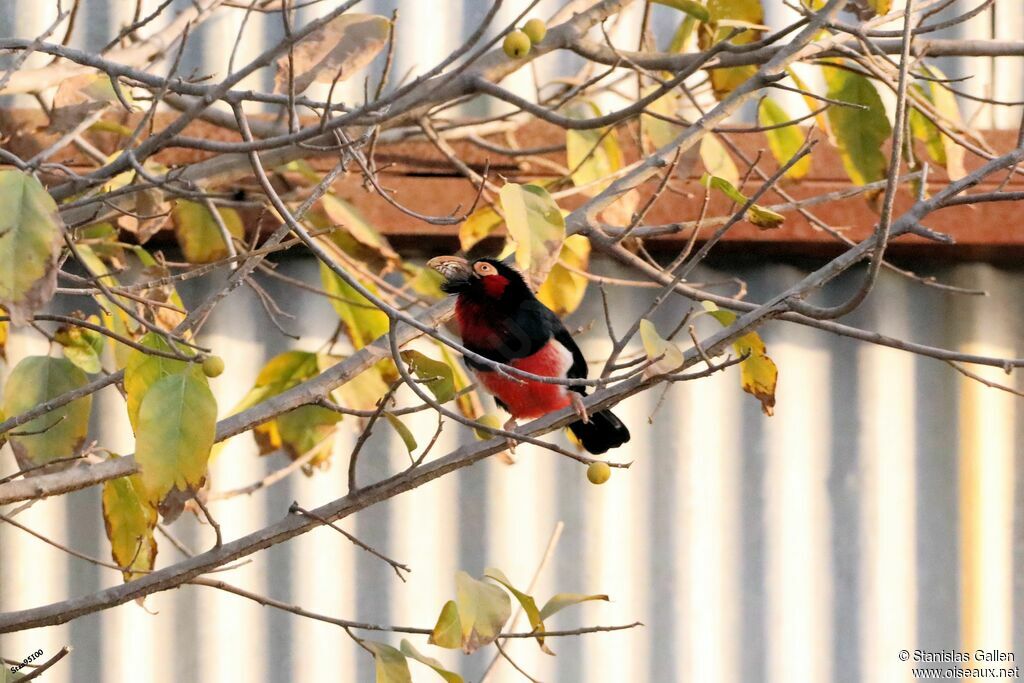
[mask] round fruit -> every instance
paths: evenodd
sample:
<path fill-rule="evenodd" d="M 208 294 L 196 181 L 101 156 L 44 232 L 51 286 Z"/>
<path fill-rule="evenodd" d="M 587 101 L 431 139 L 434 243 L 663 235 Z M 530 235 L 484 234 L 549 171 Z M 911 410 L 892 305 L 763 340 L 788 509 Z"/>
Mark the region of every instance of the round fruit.
<path fill-rule="evenodd" d="M 605 462 L 599 461 L 595 461 L 588 466 L 587 473 L 588 480 L 595 485 L 599 485 L 605 483 L 611 477 L 611 467 Z"/>
<path fill-rule="evenodd" d="M 223 373 L 225 366 L 223 359 L 219 356 L 207 356 L 202 363 L 202 370 L 207 377 L 212 378 L 219 376 Z"/>
<path fill-rule="evenodd" d="M 528 21 L 523 27 L 523 31 L 529 38 L 532 44 L 536 44 L 542 42 L 547 32 L 546 24 L 541 19 L 533 18 Z"/>
<path fill-rule="evenodd" d="M 509 57 L 517 59 L 527 55 L 531 46 L 531 42 L 527 34 L 520 30 L 514 30 L 505 37 L 503 44 L 504 51 Z"/>

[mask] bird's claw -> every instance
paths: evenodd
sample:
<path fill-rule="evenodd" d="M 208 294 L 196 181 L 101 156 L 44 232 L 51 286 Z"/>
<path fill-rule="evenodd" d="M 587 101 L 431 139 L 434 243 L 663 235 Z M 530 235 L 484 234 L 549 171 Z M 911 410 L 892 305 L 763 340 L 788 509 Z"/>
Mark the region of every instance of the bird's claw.
<path fill-rule="evenodd" d="M 570 400 L 573 408 L 576 413 L 584 423 L 589 423 L 589 416 L 581 395 L 575 392 L 570 392 Z"/>
<path fill-rule="evenodd" d="M 504 431 L 514 431 L 518 426 L 515 418 L 511 417 L 506 421 L 502 427 Z M 508 436 L 506 439 L 509 451 L 514 454 L 517 440 Z"/>

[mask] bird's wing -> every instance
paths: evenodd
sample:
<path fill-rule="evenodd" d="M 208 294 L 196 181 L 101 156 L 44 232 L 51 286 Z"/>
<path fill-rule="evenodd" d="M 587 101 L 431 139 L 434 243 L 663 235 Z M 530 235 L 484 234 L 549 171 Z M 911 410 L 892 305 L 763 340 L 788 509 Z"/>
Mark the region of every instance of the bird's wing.
<path fill-rule="evenodd" d="M 573 361 L 567 372 L 567 377 L 573 379 L 585 379 L 588 375 L 588 365 L 580 349 L 564 325 L 553 312 L 549 311 L 554 341 L 559 343 L 571 352 Z M 587 393 L 584 386 L 570 386 L 572 390 L 582 394 Z"/>

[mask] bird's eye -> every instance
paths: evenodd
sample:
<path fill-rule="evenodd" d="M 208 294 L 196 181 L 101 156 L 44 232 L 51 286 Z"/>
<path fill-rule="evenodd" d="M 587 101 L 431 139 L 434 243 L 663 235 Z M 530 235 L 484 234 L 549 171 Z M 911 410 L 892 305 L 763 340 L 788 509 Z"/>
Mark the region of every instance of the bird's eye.
<path fill-rule="evenodd" d="M 485 261 L 474 264 L 474 270 L 480 277 L 498 274 L 496 268 L 491 264 Z"/>

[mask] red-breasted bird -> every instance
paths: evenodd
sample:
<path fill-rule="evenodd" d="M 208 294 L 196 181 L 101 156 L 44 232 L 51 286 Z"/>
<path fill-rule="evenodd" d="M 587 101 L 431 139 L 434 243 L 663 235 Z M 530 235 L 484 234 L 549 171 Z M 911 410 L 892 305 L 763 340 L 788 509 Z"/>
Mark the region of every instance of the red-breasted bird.
<path fill-rule="evenodd" d="M 580 350 L 558 317 L 538 300 L 519 271 L 497 260 L 484 258 L 470 262 L 454 255 L 432 258 L 427 265 L 445 276 L 442 291 L 457 295 L 455 317 L 463 345 L 478 355 L 535 375 L 564 378 L 587 378 L 588 366 Z M 504 375 L 466 357 L 466 362 L 481 384 L 512 417 L 506 425 L 506 429 L 514 428 L 516 418 L 534 418 L 572 405 L 581 418 L 568 426 L 586 450 L 598 455 L 629 441 L 630 435 L 624 424 L 607 409 L 588 416 L 582 401 L 585 391 L 583 386 L 546 383 Z"/>

